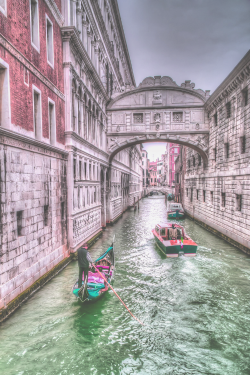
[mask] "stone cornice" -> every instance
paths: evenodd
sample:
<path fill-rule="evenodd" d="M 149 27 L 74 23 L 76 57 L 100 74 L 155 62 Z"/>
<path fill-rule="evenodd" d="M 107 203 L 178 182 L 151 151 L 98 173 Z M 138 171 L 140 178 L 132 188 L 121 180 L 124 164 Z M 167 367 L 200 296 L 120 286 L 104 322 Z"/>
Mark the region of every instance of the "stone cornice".
<path fill-rule="evenodd" d="M 106 101 L 110 98 L 109 97 L 95 68 L 79 37 L 79 33 L 77 31 L 75 27 L 70 26 L 66 26 L 61 28 L 62 38 L 63 42 L 68 41 L 74 45 L 76 51 L 80 54 L 87 68 L 89 73 L 93 78 L 99 89 L 104 97 Z"/>
<path fill-rule="evenodd" d="M 93 8 L 95 12 L 95 16 L 97 17 L 98 22 L 101 29 L 102 38 L 104 39 L 106 49 L 107 49 L 109 56 L 110 59 L 112 63 L 112 66 L 116 74 L 118 81 L 121 86 L 122 82 L 122 77 L 119 69 L 117 65 L 116 59 L 114 55 L 110 39 L 106 29 L 98 2 L 95 0 L 91 2 Z M 100 38 L 98 29 L 96 27 L 96 33 L 98 36 L 98 38 Z M 95 24 L 95 20 L 93 18 L 91 23 Z M 103 48 L 104 49 L 103 43 L 101 43 Z M 90 13 L 92 15 L 91 10 Z M 87 0 L 86 3 L 88 4 Z"/>
<path fill-rule="evenodd" d="M 65 101 L 65 96 L 52 82 L 39 71 L 37 67 L 33 64 L 21 53 L 1 34 L 0 35 L 0 45 L 1 45 L 12 55 L 18 60 L 33 74 L 51 90 L 58 96 L 63 100 Z"/>
<path fill-rule="evenodd" d="M 12 146 L 16 148 L 24 149 L 29 151 L 53 157 L 58 157 L 58 154 L 61 154 L 66 159 L 68 155 L 68 152 L 59 148 L 34 139 L 13 131 L 5 129 L 0 126 L 0 143 L 6 145 Z"/>
<path fill-rule="evenodd" d="M 64 19 L 54 0 L 44 0 L 46 4 L 50 10 L 54 18 L 59 26 L 62 27 L 64 23 Z"/>
<path fill-rule="evenodd" d="M 107 110 L 113 110 L 112 105 L 119 100 L 128 96 L 139 93 L 139 92 L 150 91 L 155 91 L 159 90 L 160 91 L 166 90 L 173 91 L 179 91 L 187 93 L 192 95 L 198 98 L 204 102 L 205 103 L 206 102 L 206 98 L 202 95 L 197 92 L 183 87 L 163 86 L 155 86 L 149 87 L 151 86 L 147 87 L 139 87 L 135 89 L 128 91 L 125 92 L 120 95 L 117 96 L 109 102 L 108 107 L 107 105 Z M 154 105 L 156 106 L 151 105 L 150 108 L 158 109 L 163 108 L 159 105 Z M 193 106 L 202 107 L 205 105 L 198 104 Z M 137 108 L 141 108 L 139 105 Z M 149 108 L 149 107 L 145 107 L 145 109 Z M 180 107 L 184 107 L 183 105 Z M 189 107 L 191 106 L 186 106 Z"/>
<path fill-rule="evenodd" d="M 205 107 L 208 112 L 212 111 L 215 108 L 224 100 L 224 98 L 231 94 L 244 80 L 244 79 L 250 75 L 250 49 L 246 54 L 226 78 L 218 87 L 214 92 L 209 98 L 206 103 Z"/>
<path fill-rule="evenodd" d="M 115 16 L 118 28 L 119 28 L 119 32 L 121 40 L 126 57 L 127 63 L 131 78 L 131 84 L 134 86 L 136 86 L 136 84 L 133 72 L 131 61 L 127 45 L 123 27 L 122 22 L 120 15 L 119 8 L 117 1 L 118 0 L 112 0 L 112 3 Z"/>
<path fill-rule="evenodd" d="M 89 148 L 107 157 L 109 156 L 109 154 L 91 143 L 86 140 L 76 133 L 77 132 L 71 131 L 65 131 L 65 136 L 67 141 L 67 138 L 72 138 L 72 139 L 77 141 L 82 144 L 88 146 L 88 148 Z M 66 143 L 66 147 L 76 147 L 74 146 Z"/>

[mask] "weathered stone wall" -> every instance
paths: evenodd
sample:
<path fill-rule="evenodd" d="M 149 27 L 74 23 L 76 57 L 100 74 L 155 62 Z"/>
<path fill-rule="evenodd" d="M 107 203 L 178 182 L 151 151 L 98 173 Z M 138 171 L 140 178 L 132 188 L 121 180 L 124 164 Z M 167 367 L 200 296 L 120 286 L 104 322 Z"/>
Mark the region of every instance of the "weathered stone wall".
<path fill-rule="evenodd" d="M 4 307 L 17 296 L 25 290 L 62 260 L 69 255 L 67 248 L 67 229 L 66 225 L 67 209 L 66 165 L 65 153 L 57 153 L 37 145 L 31 144 L 23 136 L 23 140 L 1 136 L 0 141 L 0 206 L 1 212 L 0 221 L 0 239 L 1 243 L 0 262 L 0 308 Z"/>
<path fill-rule="evenodd" d="M 209 156 L 208 167 L 204 169 L 202 160 L 200 166 L 198 154 L 192 150 L 187 149 L 186 173 L 185 182 L 184 205 L 186 210 L 191 216 L 222 233 L 226 239 L 235 241 L 242 250 L 250 253 L 250 212 L 249 208 L 250 198 L 250 94 L 250 51 L 248 53 L 209 99 L 206 108 L 209 118 L 210 133 L 209 140 Z"/>

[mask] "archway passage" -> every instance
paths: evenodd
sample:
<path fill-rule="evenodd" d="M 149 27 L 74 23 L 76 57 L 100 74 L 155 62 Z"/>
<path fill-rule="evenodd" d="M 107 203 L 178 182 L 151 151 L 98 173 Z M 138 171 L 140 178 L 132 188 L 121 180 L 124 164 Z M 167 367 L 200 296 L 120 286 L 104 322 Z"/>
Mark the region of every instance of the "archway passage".
<path fill-rule="evenodd" d="M 203 160 L 203 164 L 206 168 L 208 158 L 207 153 L 209 145 L 209 129 L 208 118 L 205 109 L 205 103 L 209 96 L 209 91 L 197 90 L 194 89 L 195 85 L 190 81 L 186 81 L 180 87 L 169 77 L 163 77 L 158 76 L 146 78 L 137 88 L 127 88 L 125 93 L 117 94 L 109 104 L 107 109 L 108 115 L 108 130 L 107 128 L 109 160 L 110 164 L 115 155 L 124 148 L 131 147 L 137 144 L 149 142 L 169 142 L 187 146 L 193 149 L 199 153 Z"/>

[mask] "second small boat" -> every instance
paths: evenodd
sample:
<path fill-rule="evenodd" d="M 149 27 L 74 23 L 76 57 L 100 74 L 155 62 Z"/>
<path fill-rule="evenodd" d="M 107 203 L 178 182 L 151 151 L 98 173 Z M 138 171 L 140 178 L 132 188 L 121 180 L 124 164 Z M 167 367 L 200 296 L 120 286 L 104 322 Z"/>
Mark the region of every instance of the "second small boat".
<path fill-rule="evenodd" d="M 190 257 L 196 257 L 197 245 L 185 232 L 183 227 L 175 224 L 168 223 L 166 224 L 157 224 L 155 228 L 152 231 L 156 241 L 157 245 L 164 254 L 168 257 L 177 257 L 180 255 L 184 255 Z"/>
<path fill-rule="evenodd" d="M 167 215 L 168 219 L 183 219 L 185 215 L 184 209 L 180 203 L 170 202 L 168 200 L 167 207 Z"/>

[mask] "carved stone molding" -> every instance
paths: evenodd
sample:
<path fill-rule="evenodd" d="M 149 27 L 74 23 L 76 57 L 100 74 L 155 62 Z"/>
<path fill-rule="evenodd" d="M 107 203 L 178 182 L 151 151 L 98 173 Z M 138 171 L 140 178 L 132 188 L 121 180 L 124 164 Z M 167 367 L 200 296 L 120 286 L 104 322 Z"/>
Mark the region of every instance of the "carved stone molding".
<path fill-rule="evenodd" d="M 68 152 L 59 148 L 50 145 L 36 140 L 20 134 L 0 127 L 0 144 L 17 148 L 49 156 L 55 158 L 62 158 L 66 159 L 68 156 Z"/>
<path fill-rule="evenodd" d="M 33 64 L 29 62 L 29 60 L 20 53 L 10 42 L 5 39 L 3 35 L 0 34 L 0 44 L 12 55 L 18 60 L 33 74 L 60 98 L 65 101 L 65 96 L 54 84 L 37 69 Z"/>
<path fill-rule="evenodd" d="M 50 10 L 53 15 L 55 20 L 58 24 L 61 28 L 62 27 L 64 23 L 64 19 L 54 0 L 44 0 L 46 4 Z"/>

